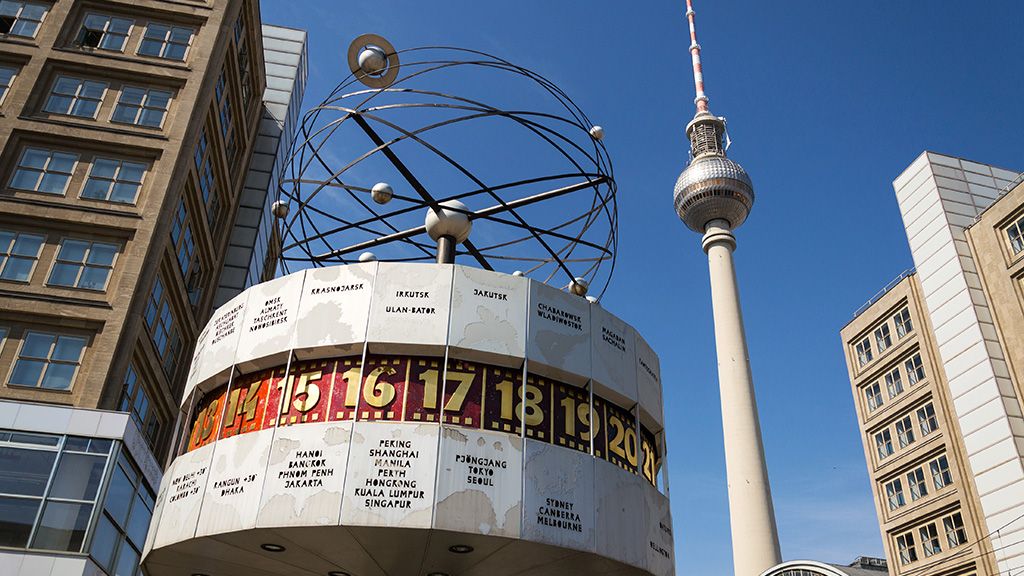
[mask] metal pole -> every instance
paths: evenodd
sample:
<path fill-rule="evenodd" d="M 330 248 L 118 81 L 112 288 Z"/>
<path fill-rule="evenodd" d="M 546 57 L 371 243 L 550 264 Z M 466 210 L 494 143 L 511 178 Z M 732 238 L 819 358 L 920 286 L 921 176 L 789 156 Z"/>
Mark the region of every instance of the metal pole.
<path fill-rule="evenodd" d="M 447 235 L 441 235 L 437 241 L 437 263 L 442 264 L 452 264 L 455 260 L 455 238 Z"/>

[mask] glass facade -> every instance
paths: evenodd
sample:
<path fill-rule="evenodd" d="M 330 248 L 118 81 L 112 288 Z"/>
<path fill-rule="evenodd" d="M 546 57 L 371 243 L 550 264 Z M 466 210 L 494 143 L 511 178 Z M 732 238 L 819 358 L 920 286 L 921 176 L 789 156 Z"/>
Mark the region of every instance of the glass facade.
<path fill-rule="evenodd" d="M 139 575 L 138 562 L 152 514 L 155 494 L 119 443 L 109 439 L 0 430 L 0 547 L 75 553 L 89 552 L 100 566 L 112 574 L 131 576 Z"/>

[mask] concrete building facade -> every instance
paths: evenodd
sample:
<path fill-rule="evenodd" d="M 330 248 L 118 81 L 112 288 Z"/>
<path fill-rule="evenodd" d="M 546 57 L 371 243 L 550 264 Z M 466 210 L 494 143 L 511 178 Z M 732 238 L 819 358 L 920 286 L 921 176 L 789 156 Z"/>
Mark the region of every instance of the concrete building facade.
<path fill-rule="evenodd" d="M 1015 322 L 1021 311 L 1020 271 L 1014 267 L 1022 245 L 1013 233 L 1021 208 L 1018 174 L 1014 172 L 926 151 L 894 183 L 916 271 L 871 302 L 841 331 L 885 543 L 893 573 L 1005 574 L 1024 566 L 1024 420 L 1022 416 L 1020 378 L 1011 368 L 1021 353 Z M 894 369 L 901 370 L 902 390 L 892 395 Z M 949 473 L 934 459 L 944 453 Z M 928 496 L 919 490 L 921 469 Z M 909 354 L 920 354 L 920 362 L 903 359 Z M 935 413 L 918 407 L 929 400 Z M 920 369 L 912 386 L 907 375 Z M 914 330 L 900 328 L 905 319 Z M 939 429 L 925 433 L 934 421 Z"/>
<path fill-rule="evenodd" d="M 0 8 L 0 379 L 0 575 L 136 574 L 163 465 L 168 455 L 192 346 L 209 316 L 263 114 L 261 95 L 266 85 L 259 5 L 255 0 L 46 2 L 2 0 Z"/>

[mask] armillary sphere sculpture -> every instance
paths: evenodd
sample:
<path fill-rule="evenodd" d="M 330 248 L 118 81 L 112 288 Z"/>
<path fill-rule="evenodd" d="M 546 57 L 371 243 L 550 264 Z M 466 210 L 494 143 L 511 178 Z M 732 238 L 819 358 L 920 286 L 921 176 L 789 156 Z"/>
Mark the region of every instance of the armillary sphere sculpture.
<path fill-rule="evenodd" d="M 274 210 L 282 243 L 281 261 L 284 272 L 311 265 L 320 266 L 364 260 L 453 262 L 459 255 L 486 269 L 520 273 L 581 295 L 603 295 L 614 267 L 617 227 L 616 186 L 601 127 L 593 124 L 565 92 L 535 72 L 484 52 L 450 47 L 425 47 L 396 51 L 388 41 L 372 33 L 358 37 L 348 49 L 349 76 L 304 116 L 281 179 Z"/>

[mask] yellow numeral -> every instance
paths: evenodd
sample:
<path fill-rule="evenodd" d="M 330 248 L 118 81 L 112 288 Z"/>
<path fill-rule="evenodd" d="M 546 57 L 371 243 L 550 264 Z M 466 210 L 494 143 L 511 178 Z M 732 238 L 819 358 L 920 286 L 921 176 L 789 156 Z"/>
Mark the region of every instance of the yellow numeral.
<path fill-rule="evenodd" d="M 383 375 L 391 376 L 397 373 L 393 367 L 389 366 L 382 366 L 374 369 L 368 374 L 363 386 L 363 400 L 370 406 L 376 408 L 382 408 L 390 404 L 396 398 L 396 390 L 394 385 L 389 382 L 379 379 Z"/>
<path fill-rule="evenodd" d="M 609 444 L 609 450 L 625 460 L 631 465 L 635 467 L 638 461 L 637 446 L 637 435 L 634 429 L 626 427 L 619 417 L 612 415 L 609 418 L 609 424 L 614 431 L 612 439 Z"/>

